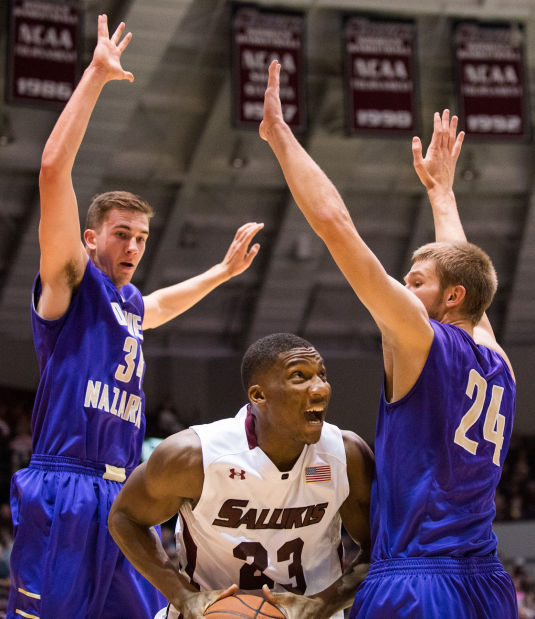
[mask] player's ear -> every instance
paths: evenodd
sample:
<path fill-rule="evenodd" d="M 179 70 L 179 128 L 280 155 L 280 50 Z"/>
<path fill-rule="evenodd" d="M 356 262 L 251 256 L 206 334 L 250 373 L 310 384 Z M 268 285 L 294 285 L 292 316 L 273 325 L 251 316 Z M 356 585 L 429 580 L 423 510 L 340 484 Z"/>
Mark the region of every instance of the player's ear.
<path fill-rule="evenodd" d="M 83 238 L 86 245 L 89 249 L 95 249 L 96 245 L 96 231 L 92 229 L 85 229 L 83 234 Z"/>
<path fill-rule="evenodd" d="M 451 308 L 460 306 L 464 300 L 466 296 L 466 290 L 464 286 L 460 285 L 449 286 L 447 297 L 446 300 L 447 305 Z"/>
<path fill-rule="evenodd" d="M 248 388 L 248 396 L 251 403 L 256 404 L 261 404 L 265 402 L 265 396 L 263 391 L 260 385 L 256 384 L 252 385 Z"/>

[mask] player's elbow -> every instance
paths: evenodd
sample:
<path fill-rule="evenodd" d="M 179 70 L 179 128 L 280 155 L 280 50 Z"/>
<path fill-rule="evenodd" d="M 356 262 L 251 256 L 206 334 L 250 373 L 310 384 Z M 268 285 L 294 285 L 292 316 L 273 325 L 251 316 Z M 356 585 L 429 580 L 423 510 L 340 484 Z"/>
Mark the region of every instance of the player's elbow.
<path fill-rule="evenodd" d="M 347 226 L 353 226 L 350 218 L 346 216 L 347 211 L 337 208 L 331 204 L 322 200 L 315 203 L 313 207 L 308 210 L 307 217 L 309 223 L 317 235 L 326 243 L 331 240 L 336 238 L 343 234 Z"/>
<path fill-rule="evenodd" d="M 41 187 L 45 183 L 50 184 L 65 177 L 65 175 L 70 175 L 72 164 L 71 158 L 58 147 L 47 144 L 42 154 L 39 181 Z"/>
<path fill-rule="evenodd" d="M 59 160 L 57 149 L 52 147 L 46 146 L 42 154 L 41 161 L 40 175 L 46 177 L 57 172 Z"/>
<path fill-rule="evenodd" d="M 348 246 L 348 244 L 352 246 L 361 241 L 353 222 L 348 212 L 345 207 L 340 209 L 327 208 L 323 208 L 318 211 L 316 223 L 314 227 L 317 233 L 331 251 L 337 251 L 337 248 Z"/>
<path fill-rule="evenodd" d="M 42 189 L 48 187 L 50 187 L 60 179 L 62 175 L 62 170 L 55 159 L 51 156 L 43 155 L 39 176 L 39 187 Z"/>
<path fill-rule="evenodd" d="M 110 533 L 114 538 L 114 533 L 116 529 L 117 513 L 117 509 L 113 503 L 108 516 L 108 528 Z"/>
<path fill-rule="evenodd" d="M 120 545 L 122 527 L 125 517 L 121 510 L 120 506 L 118 505 L 116 500 L 112 505 L 108 517 L 108 529 L 110 534 L 116 543 Z"/>

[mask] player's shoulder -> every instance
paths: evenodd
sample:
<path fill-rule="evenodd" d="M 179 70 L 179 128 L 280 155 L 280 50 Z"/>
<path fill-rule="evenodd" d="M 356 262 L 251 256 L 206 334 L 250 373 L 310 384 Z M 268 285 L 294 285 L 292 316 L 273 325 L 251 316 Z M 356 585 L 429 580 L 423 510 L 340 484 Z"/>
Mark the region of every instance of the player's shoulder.
<path fill-rule="evenodd" d="M 343 450 L 342 432 L 340 428 L 337 426 L 328 422 L 324 422 L 321 433 L 320 440 L 315 444 L 316 451 L 323 452 L 327 452 L 331 451 L 336 452 Z"/>
<path fill-rule="evenodd" d="M 516 381 L 512 365 L 508 356 L 496 339 L 493 332 L 477 325 L 474 329 L 474 340 L 478 346 L 483 346 L 499 356 L 507 368 L 514 383 Z"/>
<path fill-rule="evenodd" d="M 244 424 L 244 420 L 238 416 L 233 417 L 227 417 L 203 424 L 197 424 L 190 427 L 197 433 L 206 432 L 216 434 L 223 431 L 236 431 L 242 428 Z"/>
<path fill-rule="evenodd" d="M 464 345 L 464 350 L 468 351 L 472 350 L 479 359 L 485 359 L 485 363 L 492 367 L 501 364 L 509 374 L 513 382 L 515 382 L 514 372 L 510 361 L 507 355 L 503 349 L 498 343 L 488 320 L 485 315 L 481 322 L 473 328 L 471 333 L 461 327 L 449 324 L 439 323 L 434 323 L 435 332 L 441 335 L 437 338 L 438 344 L 442 346 L 449 356 L 454 348 L 456 355 Z"/>
<path fill-rule="evenodd" d="M 365 440 L 360 436 L 354 432 L 349 430 L 341 430 L 342 437 L 346 454 L 346 458 L 369 462 L 373 463 L 374 459 L 373 451 Z"/>
<path fill-rule="evenodd" d="M 163 493 L 168 493 L 171 489 L 178 496 L 197 499 L 201 492 L 204 477 L 202 451 L 199 439 L 192 430 L 186 429 L 167 438 L 158 445 L 145 464 L 147 484 Z"/>
<path fill-rule="evenodd" d="M 226 418 L 214 421 L 210 423 L 191 426 L 192 431 L 198 436 L 203 448 L 205 452 L 205 460 L 210 453 L 214 458 L 222 454 L 239 452 L 248 449 L 247 436 L 245 428 L 245 418 L 239 415 L 235 417 Z"/>
<path fill-rule="evenodd" d="M 200 439 L 194 431 L 188 428 L 170 436 L 163 440 L 155 449 L 147 462 L 147 467 L 152 470 L 155 474 L 168 474 L 174 471 L 187 470 L 194 469 L 200 466 L 202 471 L 202 451 Z"/>
<path fill-rule="evenodd" d="M 369 449 L 367 442 L 359 435 L 353 431 L 344 429 L 340 429 L 341 435 L 345 445 L 351 448 L 351 447 L 359 449 Z"/>

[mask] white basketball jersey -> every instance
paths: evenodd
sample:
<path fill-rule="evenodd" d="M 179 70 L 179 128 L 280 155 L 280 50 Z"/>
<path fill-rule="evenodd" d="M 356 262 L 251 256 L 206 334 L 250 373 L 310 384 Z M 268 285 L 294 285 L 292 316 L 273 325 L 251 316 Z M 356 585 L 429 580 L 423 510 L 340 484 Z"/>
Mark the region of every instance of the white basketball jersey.
<path fill-rule="evenodd" d="M 324 423 L 319 443 L 306 446 L 291 471 L 281 472 L 256 444 L 253 418 L 245 405 L 235 417 L 192 427 L 200 438 L 203 452 L 204 482 L 200 499 L 193 509 L 190 502 L 184 502 L 180 509 L 177 524 L 177 550 L 182 573 L 202 590 L 225 588 L 234 582 L 243 590 L 259 590 L 265 582 L 274 591 L 288 591 L 310 595 L 323 590 L 342 574 L 341 520 L 338 509 L 349 494 L 345 451 L 341 432 L 336 426 Z M 342 611 L 334 617 L 344 617 Z"/>

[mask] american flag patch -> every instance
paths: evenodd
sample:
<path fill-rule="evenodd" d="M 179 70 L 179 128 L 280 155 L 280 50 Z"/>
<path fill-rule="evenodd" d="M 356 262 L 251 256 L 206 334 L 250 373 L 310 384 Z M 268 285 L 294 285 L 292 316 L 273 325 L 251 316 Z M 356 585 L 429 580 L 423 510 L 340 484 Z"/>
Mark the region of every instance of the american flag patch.
<path fill-rule="evenodd" d="M 308 467 L 305 468 L 305 481 L 308 483 L 312 482 L 316 482 L 331 481 L 331 465 L 318 465 L 320 466 Z"/>

